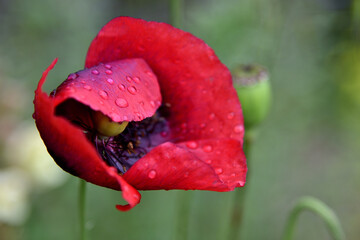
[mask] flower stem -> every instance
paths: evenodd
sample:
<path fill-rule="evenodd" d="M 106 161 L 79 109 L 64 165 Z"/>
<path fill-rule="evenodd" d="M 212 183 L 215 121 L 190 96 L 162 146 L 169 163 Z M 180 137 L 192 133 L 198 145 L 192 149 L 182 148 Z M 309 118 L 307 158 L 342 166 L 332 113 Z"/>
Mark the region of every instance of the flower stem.
<path fill-rule="evenodd" d="M 325 223 L 330 233 L 334 240 L 345 240 L 345 235 L 343 231 L 340 223 L 337 217 L 333 211 L 324 203 L 316 198 L 310 197 L 304 197 L 299 199 L 291 211 L 286 224 L 285 229 L 282 240 L 289 240 L 293 239 L 294 232 L 297 220 L 300 213 L 304 210 L 308 210 L 313 212 L 317 214 Z"/>
<path fill-rule="evenodd" d="M 185 191 L 178 191 L 177 196 L 178 201 L 177 208 L 177 215 L 176 232 L 175 239 L 181 240 L 185 240 L 188 239 L 189 224 L 190 212 L 191 204 L 193 197 L 193 192 L 189 191 L 183 192 Z"/>
<path fill-rule="evenodd" d="M 182 27 L 182 23 L 183 5 L 183 0 L 171 0 L 170 3 L 170 21 L 171 25 L 177 28 L 181 28 Z"/>
<path fill-rule="evenodd" d="M 234 198 L 233 209 L 231 212 L 231 217 L 228 235 L 227 239 L 231 240 L 235 240 L 239 238 L 241 226 L 243 219 L 245 200 L 247 189 L 245 186 L 244 188 L 236 189 L 234 192 Z M 244 145 L 243 147 L 245 155 L 247 159 L 247 165 L 249 169 L 250 156 L 251 148 L 254 141 L 256 131 L 254 130 L 249 130 L 245 133 L 244 140 Z M 249 179 L 249 171 L 247 174 L 247 179 Z"/>
<path fill-rule="evenodd" d="M 86 239 L 85 234 L 85 214 L 86 196 L 86 181 L 80 179 L 79 186 L 78 206 L 79 212 L 79 221 L 80 229 L 79 240 L 84 240 Z"/>

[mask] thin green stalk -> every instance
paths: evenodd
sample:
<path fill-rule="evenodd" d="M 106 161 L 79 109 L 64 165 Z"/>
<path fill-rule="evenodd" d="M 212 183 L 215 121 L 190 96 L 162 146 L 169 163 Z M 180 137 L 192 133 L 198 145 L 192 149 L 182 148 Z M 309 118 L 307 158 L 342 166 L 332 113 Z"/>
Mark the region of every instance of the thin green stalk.
<path fill-rule="evenodd" d="M 245 186 L 244 188 L 236 189 L 234 193 L 234 198 L 233 209 L 231 212 L 231 217 L 229 229 L 228 234 L 228 238 L 226 239 L 233 240 L 237 240 L 240 234 L 241 225 L 243 221 L 244 208 L 247 189 Z M 254 136 L 255 132 L 249 130 L 245 135 L 244 138 L 244 152 L 247 159 L 247 165 L 249 169 L 250 158 L 250 154 L 252 146 L 254 140 Z M 247 174 L 247 179 L 249 179 L 249 171 Z"/>
<path fill-rule="evenodd" d="M 183 9 L 183 0 L 170 0 L 170 21 L 171 25 L 177 28 L 181 28 L 182 27 Z"/>
<path fill-rule="evenodd" d="M 181 191 L 179 191 L 177 195 L 177 201 L 178 199 L 177 208 L 177 223 L 176 228 L 175 239 L 181 240 L 185 240 L 188 239 L 189 225 L 190 212 L 191 204 L 193 197 L 193 192 L 185 191 L 187 192 Z"/>
<path fill-rule="evenodd" d="M 328 229 L 330 234 L 334 240 L 345 240 L 345 235 L 343 231 L 340 223 L 337 217 L 333 211 L 324 203 L 316 198 L 310 197 L 303 197 L 297 202 L 290 213 L 286 224 L 285 229 L 282 240 L 289 240 L 293 239 L 294 233 L 296 226 L 297 220 L 300 213 L 305 210 L 308 210 L 318 215 L 325 223 Z"/>
<path fill-rule="evenodd" d="M 85 214 L 86 196 L 86 181 L 80 179 L 79 186 L 78 206 L 79 214 L 79 223 L 80 229 L 79 240 L 84 240 L 86 239 L 85 232 Z"/>

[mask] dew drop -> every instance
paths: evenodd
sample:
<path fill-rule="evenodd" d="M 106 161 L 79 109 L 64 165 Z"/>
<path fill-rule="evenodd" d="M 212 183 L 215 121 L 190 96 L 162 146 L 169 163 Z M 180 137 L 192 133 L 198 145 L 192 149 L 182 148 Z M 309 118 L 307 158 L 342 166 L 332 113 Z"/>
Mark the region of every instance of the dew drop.
<path fill-rule="evenodd" d="M 79 81 L 83 84 L 87 83 L 84 81 L 86 80 L 84 80 Z"/>
<path fill-rule="evenodd" d="M 207 164 L 211 164 L 212 162 L 213 161 L 209 159 L 205 161 Z"/>
<path fill-rule="evenodd" d="M 186 143 L 186 146 L 191 149 L 196 149 L 198 147 L 198 143 L 194 141 L 190 141 Z"/>
<path fill-rule="evenodd" d="M 125 86 L 123 84 L 119 84 L 118 87 L 120 90 L 124 91 L 125 90 Z"/>
<path fill-rule="evenodd" d="M 110 113 L 110 115 L 111 119 L 115 122 L 120 122 L 121 120 L 121 118 L 118 114 L 114 113 Z"/>
<path fill-rule="evenodd" d="M 129 88 L 128 86 L 128 92 L 131 94 L 135 95 L 137 90 L 136 89 L 134 86 L 130 86 Z"/>
<path fill-rule="evenodd" d="M 144 101 L 140 101 L 139 104 L 142 106 L 144 106 Z"/>
<path fill-rule="evenodd" d="M 213 147 L 210 145 L 206 145 L 203 147 L 203 151 L 208 153 L 213 151 Z"/>
<path fill-rule="evenodd" d="M 219 150 L 215 152 L 218 156 L 219 155 L 221 154 L 221 150 L 220 152 Z"/>
<path fill-rule="evenodd" d="M 215 132 L 214 131 L 214 128 L 210 128 L 209 131 L 211 133 Z"/>
<path fill-rule="evenodd" d="M 113 73 L 112 70 L 108 70 L 110 69 L 106 70 L 105 72 L 107 75 L 111 75 Z"/>
<path fill-rule="evenodd" d="M 126 80 L 130 83 L 132 82 L 132 78 L 130 76 L 126 76 Z"/>
<path fill-rule="evenodd" d="M 102 99 L 103 97 L 104 100 L 108 99 L 108 95 L 107 92 L 106 92 L 102 90 L 101 89 L 98 93 Z"/>
<path fill-rule="evenodd" d="M 154 101 L 150 101 L 151 108 L 152 106 L 154 108 L 156 106 Z"/>
<path fill-rule="evenodd" d="M 221 168 L 215 168 L 215 170 L 216 174 L 220 174 L 223 173 L 223 169 Z"/>
<path fill-rule="evenodd" d="M 107 82 L 112 85 L 114 82 L 114 80 L 110 78 L 109 79 L 108 77 Z"/>
<path fill-rule="evenodd" d="M 88 85 L 84 85 L 83 88 L 89 91 L 93 90 L 92 89 L 92 87 Z"/>
<path fill-rule="evenodd" d="M 113 67 L 109 64 L 105 64 L 105 68 L 110 69 Z"/>
<path fill-rule="evenodd" d="M 230 112 L 227 116 L 228 119 L 230 120 L 234 118 L 235 114 L 234 112 Z"/>
<path fill-rule="evenodd" d="M 211 120 L 214 120 L 215 118 L 215 114 L 213 113 L 212 112 L 209 116 L 210 121 Z"/>
<path fill-rule="evenodd" d="M 157 174 L 155 170 L 151 170 L 150 172 L 149 170 L 148 176 L 150 179 L 154 179 L 155 178 Z"/>
<path fill-rule="evenodd" d="M 207 124 L 204 123 L 200 124 L 200 128 L 202 128 L 202 129 L 206 127 L 206 125 Z"/>
<path fill-rule="evenodd" d="M 140 83 L 140 78 L 138 77 L 134 77 L 133 80 L 135 83 Z"/>
<path fill-rule="evenodd" d="M 119 99 L 116 99 L 115 104 L 118 106 L 122 108 L 128 107 L 128 103 L 126 99 L 121 98 L 117 98 Z"/>
<path fill-rule="evenodd" d="M 95 75 L 99 75 L 99 71 L 95 69 L 90 72 Z"/>
<path fill-rule="evenodd" d="M 66 91 L 70 93 L 74 93 L 75 91 L 76 90 L 72 87 L 68 86 L 65 88 Z"/>
<path fill-rule="evenodd" d="M 67 78 L 67 80 L 73 80 L 77 78 L 79 76 L 75 73 L 71 73 Z"/>
<path fill-rule="evenodd" d="M 104 103 L 103 101 L 99 101 L 99 102 L 102 106 Z"/>
<path fill-rule="evenodd" d="M 236 133 L 240 133 L 243 132 L 244 129 L 242 125 L 236 125 L 234 128 L 234 132 Z"/>
<path fill-rule="evenodd" d="M 245 182 L 244 181 L 240 181 L 238 182 L 241 187 L 245 186 Z"/>
<path fill-rule="evenodd" d="M 234 177 L 237 175 L 234 173 L 233 173 L 229 176 Z"/>
<path fill-rule="evenodd" d="M 151 71 L 147 71 L 145 72 L 149 77 L 153 77 L 154 76 L 152 72 Z"/>

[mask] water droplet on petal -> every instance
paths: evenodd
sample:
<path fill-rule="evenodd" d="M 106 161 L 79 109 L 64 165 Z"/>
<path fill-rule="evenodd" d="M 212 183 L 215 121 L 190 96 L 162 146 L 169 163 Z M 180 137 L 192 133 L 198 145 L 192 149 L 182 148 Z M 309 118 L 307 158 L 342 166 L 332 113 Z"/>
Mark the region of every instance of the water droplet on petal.
<path fill-rule="evenodd" d="M 99 74 L 99 71 L 95 69 L 91 71 L 92 74 L 97 75 Z"/>
<path fill-rule="evenodd" d="M 124 91 L 125 90 L 125 86 L 123 84 L 119 84 L 118 87 L 120 90 Z"/>
<path fill-rule="evenodd" d="M 105 64 L 105 68 L 110 69 L 113 67 L 109 64 Z"/>
<path fill-rule="evenodd" d="M 132 78 L 130 76 L 126 76 L 126 80 L 130 83 L 132 82 Z"/>
<path fill-rule="evenodd" d="M 134 77 L 133 80 L 135 83 L 140 83 L 140 78 L 138 77 Z"/>
<path fill-rule="evenodd" d="M 70 93 L 74 93 L 75 91 L 76 90 L 72 87 L 69 86 L 65 87 L 65 90 Z"/>
<path fill-rule="evenodd" d="M 115 122 L 120 122 L 121 120 L 121 118 L 118 114 L 114 113 L 110 113 L 110 115 L 111 119 Z"/>
<path fill-rule="evenodd" d="M 234 177 L 237 175 L 234 173 L 233 173 L 229 176 Z"/>
<path fill-rule="evenodd" d="M 212 162 L 213 161 L 209 159 L 205 161 L 207 164 L 211 164 Z"/>
<path fill-rule="evenodd" d="M 234 132 L 236 133 L 240 133 L 243 132 L 244 129 L 242 125 L 236 125 L 234 128 Z"/>
<path fill-rule="evenodd" d="M 203 147 L 203 151 L 205 152 L 209 152 L 208 153 L 213 151 L 213 147 L 210 145 L 206 145 Z"/>
<path fill-rule="evenodd" d="M 107 92 L 106 92 L 102 90 L 101 90 L 97 93 L 99 93 L 100 97 L 104 99 L 104 100 L 108 99 L 108 95 Z"/>
<path fill-rule="evenodd" d="M 220 174 L 223 173 L 223 169 L 221 168 L 215 168 L 215 170 L 216 174 Z"/>
<path fill-rule="evenodd" d="M 102 106 L 104 103 L 103 101 L 99 101 L 99 102 Z"/>
<path fill-rule="evenodd" d="M 135 95 L 137 90 L 136 89 L 134 86 L 130 86 L 129 88 L 128 86 L 128 92 L 134 95 Z"/>
<path fill-rule="evenodd" d="M 218 156 L 219 155 L 221 154 L 221 150 L 220 152 L 219 150 L 215 152 Z"/>
<path fill-rule="evenodd" d="M 155 178 L 157 174 L 155 170 L 151 170 L 150 172 L 149 170 L 148 176 L 150 179 L 154 179 Z"/>
<path fill-rule="evenodd" d="M 114 80 L 110 78 L 109 79 L 108 77 L 107 82 L 112 85 L 114 82 Z"/>
<path fill-rule="evenodd" d="M 154 101 L 150 101 L 151 108 L 152 106 L 154 109 L 155 105 L 155 102 Z"/>
<path fill-rule="evenodd" d="M 89 91 L 93 90 L 92 89 L 92 87 L 88 85 L 84 85 L 83 88 Z"/>
<path fill-rule="evenodd" d="M 111 75 L 113 72 L 112 71 L 108 69 L 109 70 L 107 70 L 104 72 L 108 75 Z"/>
<path fill-rule="evenodd" d="M 206 126 L 205 122 L 204 124 L 203 122 L 201 125 L 200 123 L 200 128 L 205 128 Z"/>
<path fill-rule="evenodd" d="M 149 77 L 153 77 L 154 76 L 152 72 L 151 71 L 147 71 L 145 72 Z"/>
<path fill-rule="evenodd" d="M 186 146 L 191 149 L 196 149 L 198 147 L 198 143 L 194 141 L 190 141 L 186 143 Z"/>
<path fill-rule="evenodd" d="M 210 121 L 211 120 L 214 120 L 215 118 L 215 114 L 213 113 L 212 112 L 209 116 Z"/>
<path fill-rule="evenodd" d="M 128 107 L 128 103 L 127 100 L 122 98 L 118 98 L 118 100 L 117 98 L 115 102 L 116 104 L 116 105 L 122 108 Z"/>
<path fill-rule="evenodd" d="M 227 116 L 228 119 L 230 120 L 234 118 L 235 114 L 234 112 L 230 112 Z"/>
<path fill-rule="evenodd" d="M 241 187 L 245 186 L 245 182 L 241 181 L 238 182 Z"/>
<path fill-rule="evenodd" d="M 71 73 L 67 78 L 67 80 L 73 80 L 77 78 L 79 76 L 75 73 Z"/>
<path fill-rule="evenodd" d="M 215 132 L 214 131 L 214 128 L 210 128 L 209 131 L 211 133 Z"/>

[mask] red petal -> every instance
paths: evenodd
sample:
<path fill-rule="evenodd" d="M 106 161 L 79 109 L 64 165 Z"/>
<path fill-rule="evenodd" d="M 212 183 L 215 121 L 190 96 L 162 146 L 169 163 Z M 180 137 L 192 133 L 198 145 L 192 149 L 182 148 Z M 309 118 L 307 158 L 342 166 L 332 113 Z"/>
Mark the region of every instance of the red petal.
<path fill-rule="evenodd" d="M 126 17 L 120 17 L 114 19 L 104 26 L 92 43 L 89 49 L 86 60 L 86 67 L 91 67 L 103 62 L 109 62 L 120 59 L 135 58 L 142 58 L 147 62 L 158 78 L 164 103 L 169 105 L 171 134 L 176 141 L 184 141 L 196 139 L 221 138 L 232 138 L 242 142 L 244 132 L 242 112 L 237 95 L 232 85 L 231 75 L 226 66 L 221 63 L 210 47 L 201 40 L 188 33 L 163 23 L 152 22 Z"/>
<path fill-rule="evenodd" d="M 189 190 L 193 189 L 202 190 L 228 191 L 240 186 L 244 186 L 246 180 L 245 178 L 247 170 L 245 157 L 241 147 L 240 142 L 232 139 L 220 139 L 212 140 L 190 141 L 177 144 L 165 143 L 155 148 L 125 173 L 124 177 L 126 181 L 131 183 L 136 189 L 143 190 L 166 189 L 182 189 Z"/>
<path fill-rule="evenodd" d="M 140 121 L 147 117 L 152 116 L 161 103 L 160 89 L 156 78 L 147 64 L 141 59 L 128 59 L 117 61 L 106 64 L 101 64 L 91 68 L 76 73 L 70 74 L 67 80 L 56 89 L 56 105 L 62 102 L 66 99 L 72 98 L 88 106 L 93 110 L 100 111 L 111 118 L 114 122 L 131 121 Z"/>
<path fill-rule="evenodd" d="M 50 98 L 46 93 L 42 92 L 42 86 L 46 79 L 48 72 L 53 68 L 57 60 L 56 58 L 51 65 L 45 70 L 35 92 L 35 97 L 34 101 L 35 109 L 34 116 L 36 124 L 42 138 L 50 153 L 56 161 L 58 165 L 68 172 L 77 176 L 85 180 L 95 184 L 123 191 L 123 197 L 130 205 L 120 210 L 126 210 L 138 204 L 140 200 L 140 194 L 121 177 L 113 172 L 111 167 L 107 166 L 103 160 L 99 156 L 90 142 L 86 138 L 82 131 L 63 118 L 55 116 L 55 109 L 54 98 Z"/>

